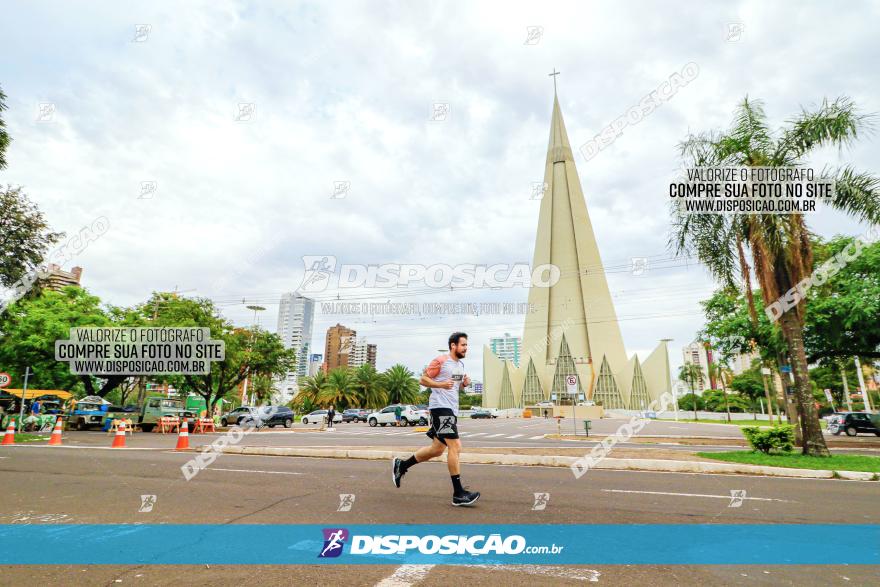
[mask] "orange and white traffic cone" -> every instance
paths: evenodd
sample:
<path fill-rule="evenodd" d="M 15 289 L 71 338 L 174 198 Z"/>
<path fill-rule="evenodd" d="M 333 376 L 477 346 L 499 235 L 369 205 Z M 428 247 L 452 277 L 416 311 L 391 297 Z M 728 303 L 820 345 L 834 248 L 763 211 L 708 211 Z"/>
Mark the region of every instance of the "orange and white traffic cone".
<path fill-rule="evenodd" d="M 15 428 L 15 423 L 11 420 L 10 420 L 2 441 L 1 445 L 10 445 L 14 444 Z"/>
<path fill-rule="evenodd" d="M 120 420 L 111 448 L 125 448 L 125 423 Z"/>
<path fill-rule="evenodd" d="M 59 416 L 56 421 L 55 426 L 51 435 L 48 445 L 51 446 L 62 446 L 62 420 Z"/>
<path fill-rule="evenodd" d="M 178 438 L 177 443 L 175 450 L 188 450 L 189 448 L 188 435 L 189 437 L 187 420 L 184 419 L 180 426 Z"/>

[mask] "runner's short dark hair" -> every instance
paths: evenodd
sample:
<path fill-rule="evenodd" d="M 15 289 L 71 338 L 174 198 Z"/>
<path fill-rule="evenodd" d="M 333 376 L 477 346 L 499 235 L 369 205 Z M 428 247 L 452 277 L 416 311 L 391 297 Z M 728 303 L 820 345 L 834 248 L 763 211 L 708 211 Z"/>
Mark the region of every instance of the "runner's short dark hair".
<path fill-rule="evenodd" d="M 448 349 L 454 344 L 458 344 L 460 339 L 463 338 L 467 339 L 468 335 L 463 332 L 456 332 L 451 334 L 448 340 Z"/>

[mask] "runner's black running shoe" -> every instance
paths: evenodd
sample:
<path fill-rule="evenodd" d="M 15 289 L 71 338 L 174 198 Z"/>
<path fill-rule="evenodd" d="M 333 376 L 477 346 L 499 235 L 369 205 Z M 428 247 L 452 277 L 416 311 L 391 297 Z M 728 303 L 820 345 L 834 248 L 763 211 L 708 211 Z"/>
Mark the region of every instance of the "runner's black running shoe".
<path fill-rule="evenodd" d="M 480 492 L 472 492 L 466 491 L 460 495 L 454 495 L 452 501 L 452 506 L 471 506 L 478 500 L 480 496 Z"/>
<path fill-rule="evenodd" d="M 394 485 L 398 488 L 400 487 L 402 478 L 405 473 L 402 469 L 401 464 L 402 466 L 403 462 L 400 458 L 393 458 L 392 463 L 392 478 Z"/>

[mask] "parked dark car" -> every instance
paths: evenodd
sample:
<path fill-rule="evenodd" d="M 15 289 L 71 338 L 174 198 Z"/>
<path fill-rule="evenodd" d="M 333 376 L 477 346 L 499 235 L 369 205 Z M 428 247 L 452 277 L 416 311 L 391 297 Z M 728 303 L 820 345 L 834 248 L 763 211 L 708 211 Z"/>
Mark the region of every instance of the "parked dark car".
<path fill-rule="evenodd" d="M 357 408 L 353 408 L 351 409 L 347 409 L 343 412 L 342 417 L 342 421 L 345 423 L 355 423 L 359 421 L 367 422 L 367 415 L 369 414 L 369 410 Z"/>
<path fill-rule="evenodd" d="M 471 419 L 482 419 L 480 418 L 490 419 L 494 417 L 488 410 L 474 409 L 471 414 Z"/>
<path fill-rule="evenodd" d="M 828 420 L 828 431 L 838 436 L 843 431 L 849 436 L 855 436 L 860 433 L 871 433 L 880 436 L 880 429 L 871 419 L 872 414 L 857 412 L 836 413 Z"/>
<path fill-rule="evenodd" d="M 291 428 L 294 420 L 294 414 L 291 408 L 284 406 L 268 406 L 258 408 L 255 413 L 240 418 L 239 422 L 243 425 L 249 425 L 252 421 L 256 420 L 259 427 L 267 426 L 272 427 L 282 425 L 286 428 Z"/>

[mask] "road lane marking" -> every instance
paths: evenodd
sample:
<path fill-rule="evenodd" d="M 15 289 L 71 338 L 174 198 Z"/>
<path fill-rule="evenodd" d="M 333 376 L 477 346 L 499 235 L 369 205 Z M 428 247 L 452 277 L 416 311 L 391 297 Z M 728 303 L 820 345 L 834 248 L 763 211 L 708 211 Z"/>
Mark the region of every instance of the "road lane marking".
<path fill-rule="evenodd" d="M 299 472 L 273 471 L 261 470 L 239 469 L 220 468 L 212 467 L 207 467 L 206 470 L 222 471 L 239 472 L 259 473 L 274 474 L 301 475 L 303 474 Z"/>
<path fill-rule="evenodd" d="M 514 439 L 514 438 L 518 438 L 523 436 L 523 434 L 517 434 L 515 435 L 507 436 L 507 438 Z"/>
<path fill-rule="evenodd" d="M 529 440 L 542 439 L 546 437 L 543 435 L 539 435 L 537 436 L 533 436 L 529 438 Z"/>
<path fill-rule="evenodd" d="M 472 437 L 474 437 L 484 435 L 488 433 L 483 432 L 479 432 L 477 433 L 473 433 L 469 435 Z"/>
<path fill-rule="evenodd" d="M 714 498 L 730 500 L 732 495 L 693 494 L 689 493 L 659 492 L 651 491 L 628 490 L 616 489 L 601 489 L 605 492 L 621 493 L 644 494 L 659 495 L 676 496 L 695 497 Z M 780 499 L 774 498 L 748 497 L 743 497 L 744 500 L 766 501 L 770 501 L 790 503 L 796 503 L 789 500 Z"/>
<path fill-rule="evenodd" d="M 428 574 L 435 565 L 402 565 L 395 570 L 393 574 L 377 583 L 375 587 L 407 587 L 420 582 L 425 579 Z"/>
<path fill-rule="evenodd" d="M 498 433 L 500 434 L 494 434 L 486 436 L 486 438 L 493 438 L 503 436 L 505 435 L 502 433 Z"/>
<path fill-rule="evenodd" d="M 476 568 L 488 570 L 508 572 L 520 572 L 528 574 L 571 579 L 581 581 L 598 582 L 601 572 L 592 569 L 570 568 L 558 566 L 528 565 L 473 565 L 465 568 Z"/>

